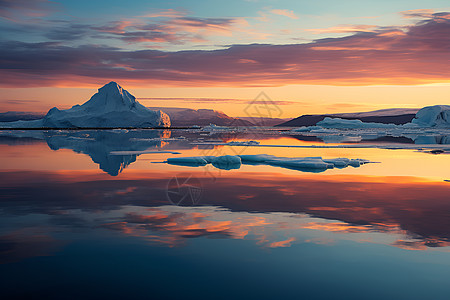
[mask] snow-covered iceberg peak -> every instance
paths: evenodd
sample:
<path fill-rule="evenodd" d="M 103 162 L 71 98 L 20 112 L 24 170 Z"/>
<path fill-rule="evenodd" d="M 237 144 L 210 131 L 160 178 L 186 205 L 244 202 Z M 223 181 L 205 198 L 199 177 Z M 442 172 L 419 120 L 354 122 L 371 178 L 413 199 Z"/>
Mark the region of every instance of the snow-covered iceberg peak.
<path fill-rule="evenodd" d="M 422 127 L 450 127 L 450 105 L 436 105 L 432 106 L 425 107 L 419 110 L 416 115 L 412 122 L 412 123 Z"/>
<path fill-rule="evenodd" d="M 97 93 L 92 96 L 91 99 L 81 106 L 87 108 L 95 110 L 100 109 L 103 111 L 114 111 L 129 110 L 133 108 L 137 103 L 134 96 L 130 94 L 127 90 L 123 89 L 120 85 L 115 82 L 110 82 L 99 89 Z"/>
<path fill-rule="evenodd" d="M 135 97 L 115 82 L 110 82 L 99 89 L 88 101 L 81 105 L 76 105 L 69 109 L 65 110 L 60 110 L 56 107 L 51 109 L 47 114 L 42 121 L 42 127 L 56 127 L 60 128 L 85 127 L 110 128 L 121 127 L 170 127 L 170 119 L 168 115 L 161 111 L 154 111 L 144 106 L 137 101 Z"/>

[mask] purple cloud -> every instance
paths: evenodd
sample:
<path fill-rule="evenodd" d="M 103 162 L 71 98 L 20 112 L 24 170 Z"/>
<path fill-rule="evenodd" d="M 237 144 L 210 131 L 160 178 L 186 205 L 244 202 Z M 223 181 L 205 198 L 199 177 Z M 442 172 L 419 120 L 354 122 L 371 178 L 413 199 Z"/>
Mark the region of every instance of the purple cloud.
<path fill-rule="evenodd" d="M 327 84 L 350 85 L 387 84 L 412 84 L 450 81 L 450 71 L 445 67 L 450 59 L 450 19 L 433 19 L 420 22 L 405 29 L 393 28 L 380 29 L 373 32 L 360 32 L 346 37 L 322 39 L 310 43 L 286 45 L 255 44 L 243 45 L 234 45 L 226 49 L 218 50 L 198 50 L 171 52 L 151 50 L 127 51 L 113 47 L 89 45 L 74 47 L 65 46 L 59 43 L 40 43 L 2 42 L 0 52 L 0 71 L 3 86 L 57 85 L 79 83 L 96 85 L 112 79 L 140 84 L 188 85 L 221 86 L 225 85 L 240 86 L 272 86 L 288 84 Z M 141 35 L 124 32 L 122 38 L 137 39 Z"/>

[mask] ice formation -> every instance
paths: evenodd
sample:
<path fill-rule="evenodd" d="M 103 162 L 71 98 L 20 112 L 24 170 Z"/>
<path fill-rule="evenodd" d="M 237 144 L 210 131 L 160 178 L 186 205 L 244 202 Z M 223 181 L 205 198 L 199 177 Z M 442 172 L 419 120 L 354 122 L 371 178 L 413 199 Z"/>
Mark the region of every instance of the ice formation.
<path fill-rule="evenodd" d="M 450 106 L 446 105 L 437 105 L 425 107 L 419 110 L 412 122 L 401 125 L 378 123 L 372 123 L 366 122 L 356 119 L 351 120 L 338 118 L 326 117 L 323 121 L 317 122 L 316 126 L 301 127 L 291 130 L 294 132 L 316 132 L 321 131 L 321 129 L 395 129 L 401 129 L 405 130 L 413 128 L 450 127 Z"/>
<path fill-rule="evenodd" d="M 371 161 L 363 159 L 350 159 L 346 158 L 324 159 L 321 157 L 296 157 L 292 158 L 288 157 L 280 157 L 264 154 L 260 154 L 258 155 L 242 155 L 209 156 L 187 157 L 182 157 L 168 158 L 166 162 L 173 165 L 196 166 L 204 166 L 210 163 L 217 168 L 226 170 L 237 169 L 243 164 L 252 165 L 266 165 L 275 166 L 307 172 L 320 172 L 334 168 L 345 168 L 349 166 L 358 167 Z"/>
<path fill-rule="evenodd" d="M 42 120 L 28 121 L 5 122 L 1 124 L 1 127 L 16 128 L 100 128 L 127 127 L 170 127 L 170 119 L 164 112 L 151 110 L 139 103 L 130 93 L 114 82 L 110 82 L 98 90 L 98 92 L 91 97 L 90 100 L 81 105 L 76 105 L 69 109 L 65 110 L 60 110 L 55 107 L 49 110 L 49 111 Z"/>
<path fill-rule="evenodd" d="M 326 117 L 325 119 L 317 123 L 316 125 L 320 127 L 327 128 L 351 129 L 368 128 L 394 128 L 398 126 L 394 124 L 374 123 L 366 123 L 356 119 L 354 120 L 350 120 L 338 118 L 334 118 Z"/>
<path fill-rule="evenodd" d="M 450 105 L 437 105 L 425 107 L 418 111 L 415 117 L 412 121 L 412 123 L 417 125 L 421 127 L 450 127 Z"/>

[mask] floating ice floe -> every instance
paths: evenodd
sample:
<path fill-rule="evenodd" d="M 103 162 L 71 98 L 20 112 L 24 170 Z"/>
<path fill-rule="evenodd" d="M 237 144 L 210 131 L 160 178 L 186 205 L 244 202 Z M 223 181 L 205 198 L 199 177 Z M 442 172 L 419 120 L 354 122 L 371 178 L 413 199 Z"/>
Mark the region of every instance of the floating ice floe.
<path fill-rule="evenodd" d="M 173 165 L 191 166 L 193 167 L 204 166 L 208 164 L 211 164 L 217 168 L 226 170 L 239 169 L 242 164 L 253 165 L 266 165 L 275 166 L 307 172 L 322 172 L 328 169 L 336 168 L 357 167 L 367 163 L 371 163 L 372 162 L 364 159 L 352 159 L 344 158 L 324 159 L 321 157 L 296 157 L 292 158 L 288 157 L 280 157 L 264 154 L 260 154 L 258 155 L 241 155 L 209 156 L 185 157 L 168 158 L 166 163 Z"/>
<path fill-rule="evenodd" d="M 201 129 L 201 131 L 208 132 L 226 132 L 235 131 L 236 129 L 236 128 L 224 126 L 218 126 L 214 124 L 210 124 L 209 126 L 206 126 Z"/>
<path fill-rule="evenodd" d="M 323 128 L 333 128 L 344 129 L 367 128 L 395 128 L 399 126 L 394 124 L 374 123 L 367 123 L 357 119 L 351 120 L 346 119 L 336 118 L 325 117 L 322 121 L 318 122 L 316 125 Z"/>

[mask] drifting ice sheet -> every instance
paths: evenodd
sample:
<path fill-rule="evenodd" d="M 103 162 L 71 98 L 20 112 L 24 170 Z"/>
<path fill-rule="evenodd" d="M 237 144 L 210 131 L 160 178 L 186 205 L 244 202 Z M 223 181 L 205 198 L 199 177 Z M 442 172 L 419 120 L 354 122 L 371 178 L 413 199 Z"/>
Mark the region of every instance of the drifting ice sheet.
<path fill-rule="evenodd" d="M 334 118 L 326 117 L 325 119 L 317 123 L 317 126 L 328 128 L 352 129 L 359 128 L 394 128 L 398 126 L 394 124 L 373 123 L 369 123 L 363 122 L 360 120 L 350 120 L 338 118 Z"/>
<path fill-rule="evenodd" d="M 282 157 L 277 157 L 272 155 L 262 154 L 258 155 L 240 155 L 232 156 L 228 155 L 215 157 L 215 156 L 186 157 L 168 158 L 166 163 L 174 165 L 195 166 L 193 167 L 204 166 L 210 163 L 217 168 L 227 170 L 240 168 L 241 164 L 254 165 L 266 165 L 275 166 L 307 172 L 322 172 L 328 169 L 337 168 L 345 168 L 349 166 L 358 167 L 371 161 L 363 159 L 350 159 L 346 158 L 324 159 L 321 157 L 300 157 L 296 158 Z"/>

